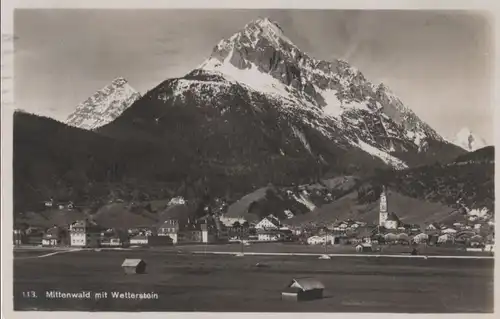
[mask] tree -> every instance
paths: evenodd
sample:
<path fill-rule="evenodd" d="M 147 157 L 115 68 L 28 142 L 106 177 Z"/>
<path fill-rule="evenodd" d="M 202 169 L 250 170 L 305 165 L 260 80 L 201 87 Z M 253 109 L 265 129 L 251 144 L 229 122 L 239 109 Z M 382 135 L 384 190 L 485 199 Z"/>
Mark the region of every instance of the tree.
<path fill-rule="evenodd" d="M 235 221 L 232 226 L 234 228 L 238 228 L 236 229 L 241 228 L 241 225 L 239 221 Z"/>

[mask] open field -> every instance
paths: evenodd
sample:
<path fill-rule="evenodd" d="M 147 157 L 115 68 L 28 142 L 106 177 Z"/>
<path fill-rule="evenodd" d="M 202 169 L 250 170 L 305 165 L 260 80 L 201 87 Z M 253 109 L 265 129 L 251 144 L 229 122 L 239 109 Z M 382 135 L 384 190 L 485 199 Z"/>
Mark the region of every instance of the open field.
<path fill-rule="evenodd" d="M 80 251 L 56 254 L 45 258 L 37 258 L 31 253 L 15 253 L 14 266 L 14 309 L 19 310 L 144 311 L 196 311 L 285 312 L 406 312 L 414 313 L 477 312 L 493 312 L 493 259 L 437 259 L 336 257 L 329 260 L 319 260 L 315 257 L 303 256 L 250 256 L 238 257 L 226 255 L 197 254 L 140 250 L 118 251 L 103 251 Z M 326 285 L 325 298 L 320 300 L 297 303 L 281 301 L 280 294 L 283 287 L 294 277 L 316 277 Z M 126 276 L 120 266 L 124 258 L 142 258 L 148 263 L 147 274 Z M 145 300 L 115 299 L 110 296 L 111 291 L 128 292 L 153 292 L 158 294 L 158 299 Z M 49 299 L 45 297 L 46 291 L 72 292 L 89 291 L 92 297 L 88 299 Z M 93 293 L 108 292 L 108 298 L 95 299 Z M 35 291 L 37 298 L 22 297 L 29 291 Z M 256 263 L 264 264 L 266 267 L 256 267 Z M 21 258 L 28 255 L 36 258 Z"/>
<path fill-rule="evenodd" d="M 153 251 L 176 252 L 196 252 L 200 253 L 207 252 L 231 252 L 238 253 L 243 251 L 245 253 L 282 253 L 299 254 L 303 253 L 308 254 L 324 254 L 325 252 L 329 254 L 356 254 L 355 245 L 341 245 L 327 246 L 326 251 L 324 245 L 303 245 L 295 243 L 253 243 L 248 246 L 243 246 L 239 243 L 233 243 L 229 244 L 198 244 L 167 246 L 147 248 L 140 247 L 120 248 L 124 250 L 140 250 Z M 415 246 L 393 245 L 380 245 L 381 251 L 367 253 L 369 252 L 362 253 L 368 255 L 409 255 L 414 246 L 416 247 L 420 255 L 437 256 L 492 256 L 492 253 L 487 251 L 481 252 L 466 251 L 455 246 L 438 246 L 440 247 L 423 245 Z M 51 247 L 30 246 L 14 247 L 17 254 L 36 254 L 48 253 L 56 251 L 65 251 L 71 249 L 71 247 Z M 103 251 L 109 248 L 102 248 Z"/>
<path fill-rule="evenodd" d="M 233 243 L 235 244 L 221 245 L 191 245 L 162 248 L 169 250 L 192 252 L 196 251 L 199 252 L 209 251 L 222 252 L 243 252 L 266 253 L 312 253 L 321 254 L 325 253 L 334 254 L 356 254 L 355 245 L 341 245 L 327 246 L 325 251 L 325 245 L 302 245 L 294 243 L 252 243 L 251 245 L 242 247 L 241 244 Z M 436 255 L 443 255 L 452 256 L 457 255 L 492 256 L 490 252 L 470 252 L 454 247 L 440 247 L 420 245 L 415 247 L 418 249 L 419 253 L 431 256 Z M 363 254 L 376 254 L 393 255 L 409 254 L 414 246 L 394 245 L 380 245 L 381 252 L 365 253 Z"/>

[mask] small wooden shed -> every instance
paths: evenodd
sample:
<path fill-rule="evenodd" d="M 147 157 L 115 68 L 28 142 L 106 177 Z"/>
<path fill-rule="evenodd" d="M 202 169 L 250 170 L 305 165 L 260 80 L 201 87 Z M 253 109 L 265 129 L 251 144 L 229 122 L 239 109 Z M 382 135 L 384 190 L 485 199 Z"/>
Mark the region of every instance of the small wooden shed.
<path fill-rule="evenodd" d="M 372 252 L 373 250 L 373 248 L 371 244 L 368 244 L 364 243 L 362 244 L 358 244 L 355 248 L 356 252 Z"/>
<path fill-rule="evenodd" d="M 141 274 L 145 273 L 146 267 L 146 263 L 141 259 L 125 259 L 123 263 L 122 262 L 122 267 L 124 270 L 126 274 Z"/>
<path fill-rule="evenodd" d="M 282 300 L 299 301 L 303 301 L 310 300 L 319 299 L 323 298 L 323 291 L 325 287 L 319 280 L 312 278 L 297 278 L 292 280 L 286 288 L 282 292 Z"/>

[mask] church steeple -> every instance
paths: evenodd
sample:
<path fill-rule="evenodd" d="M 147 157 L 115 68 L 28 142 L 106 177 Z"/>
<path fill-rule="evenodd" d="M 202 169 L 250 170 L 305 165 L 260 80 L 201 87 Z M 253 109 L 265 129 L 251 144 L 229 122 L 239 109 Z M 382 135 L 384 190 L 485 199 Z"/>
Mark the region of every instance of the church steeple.
<path fill-rule="evenodd" d="M 387 195 L 385 185 L 384 187 L 383 185 L 382 190 L 380 197 L 379 219 L 379 226 L 384 226 L 385 228 L 385 224 L 388 218 L 388 210 Z"/>

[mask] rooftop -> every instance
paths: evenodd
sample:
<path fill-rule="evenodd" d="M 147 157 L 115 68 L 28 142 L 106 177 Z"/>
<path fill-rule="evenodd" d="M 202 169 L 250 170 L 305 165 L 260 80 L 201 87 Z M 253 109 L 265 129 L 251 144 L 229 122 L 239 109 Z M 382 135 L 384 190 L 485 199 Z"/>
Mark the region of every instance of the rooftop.
<path fill-rule="evenodd" d="M 314 278 L 310 278 L 308 277 L 306 278 L 296 278 L 292 279 L 292 280 L 287 287 L 288 288 L 298 288 L 302 290 L 303 291 L 307 291 L 315 289 L 323 289 L 325 288 L 323 284 L 318 280 Z"/>

